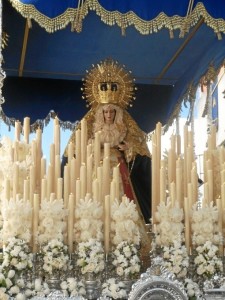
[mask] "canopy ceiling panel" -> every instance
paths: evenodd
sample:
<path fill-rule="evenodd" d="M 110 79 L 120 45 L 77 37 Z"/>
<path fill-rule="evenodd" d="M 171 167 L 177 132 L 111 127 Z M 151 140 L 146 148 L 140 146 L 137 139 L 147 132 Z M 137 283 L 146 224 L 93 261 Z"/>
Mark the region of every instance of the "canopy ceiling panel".
<path fill-rule="evenodd" d="M 197 85 L 200 79 L 207 71 L 211 65 L 216 69 L 224 62 L 225 52 L 225 15 L 224 4 L 222 0 L 200 2 L 196 1 L 141 1 L 136 0 L 128 1 L 96 0 L 76 1 L 56 0 L 52 1 L 38 0 L 3 0 L 3 27 L 9 36 L 8 46 L 3 50 L 4 63 L 3 67 L 8 78 L 17 77 L 18 81 L 23 78 L 32 78 L 40 82 L 40 80 L 56 80 L 56 84 L 61 80 L 79 83 L 91 66 L 108 57 L 112 58 L 125 65 L 127 69 L 132 71 L 138 85 L 145 93 L 138 92 L 136 103 L 131 110 L 137 117 L 149 119 L 154 115 L 154 121 L 158 120 L 164 123 L 173 117 L 177 107 L 191 84 Z M 8 80 L 4 91 L 10 98 L 14 97 L 12 93 L 7 91 L 12 81 Z M 44 84 L 46 89 L 49 84 Z M 46 90 L 46 94 L 51 93 Z M 80 118 L 79 114 L 75 117 Z"/>

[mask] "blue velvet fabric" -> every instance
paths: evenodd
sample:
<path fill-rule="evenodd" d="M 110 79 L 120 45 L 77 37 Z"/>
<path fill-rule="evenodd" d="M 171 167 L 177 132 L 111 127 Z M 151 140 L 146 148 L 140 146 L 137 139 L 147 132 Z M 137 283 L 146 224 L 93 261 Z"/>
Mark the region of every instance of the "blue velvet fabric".
<path fill-rule="evenodd" d="M 150 21 L 156 17 L 162 12 L 169 16 L 179 15 L 184 17 L 186 15 L 189 3 L 189 0 L 169 0 L 171 1 L 161 0 L 154 1 L 148 0 L 98 0 L 99 4 L 107 11 L 117 11 L 123 14 L 125 14 L 131 11 L 135 13 L 137 16 L 146 21 Z M 78 0 L 17 0 L 24 4 L 29 4 L 34 5 L 36 9 L 46 16 L 50 18 L 54 18 L 65 12 L 69 8 L 77 8 L 78 4 Z M 214 18 L 221 18 L 225 19 L 225 13 L 224 4 L 224 0 L 208 0 L 198 1 L 194 0 L 193 9 L 198 2 L 202 2 L 206 8 L 209 14 Z"/>
<path fill-rule="evenodd" d="M 19 2 L 20 2 L 27 5 L 32 5 L 41 13 L 46 16 L 50 18 L 54 18 L 62 14 L 69 8 L 77 8 L 78 4 L 78 0 L 47 0 L 49 1 L 43 0 L 19 0 Z"/>

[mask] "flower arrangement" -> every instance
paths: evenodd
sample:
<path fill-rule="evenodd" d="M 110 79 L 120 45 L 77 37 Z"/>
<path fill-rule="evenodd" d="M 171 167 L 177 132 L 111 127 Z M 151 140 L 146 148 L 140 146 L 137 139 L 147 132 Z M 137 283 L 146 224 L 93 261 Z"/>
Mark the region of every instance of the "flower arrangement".
<path fill-rule="evenodd" d="M 218 254 L 219 254 L 219 248 L 210 241 L 207 241 L 205 244 L 196 248 L 197 255 L 194 260 L 195 267 L 197 275 L 202 278 L 211 278 L 215 273 L 222 272 L 222 270 L 223 266 L 222 261 Z"/>
<path fill-rule="evenodd" d="M 192 230 L 193 232 L 192 241 L 194 245 L 202 245 L 208 241 L 210 241 L 214 244 L 217 245 L 221 244 L 223 239 L 222 234 L 223 233 L 219 231 L 218 222 L 218 209 L 212 202 L 208 205 L 203 205 L 205 206 L 199 209 L 196 204 L 193 206 L 192 217 Z"/>
<path fill-rule="evenodd" d="M 77 259 L 77 264 L 79 268 L 80 266 L 81 272 L 82 274 L 89 273 L 89 272 L 97 274 L 104 270 L 104 250 L 101 242 L 95 239 L 91 239 L 88 241 L 79 243 L 77 249 L 77 254 L 78 258 Z"/>
<path fill-rule="evenodd" d="M 139 245 L 141 237 L 140 232 L 140 228 L 138 222 L 139 218 L 137 209 L 135 204 L 134 201 L 130 201 L 127 197 L 124 196 L 120 204 L 116 199 L 113 203 L 111 207 L 111 223 L 112 241 L 113 245 L 117 245 L 124 241 L 127 241 L 132 244 Z"/>
<path fill-rule="evenodd" d="M 174 241 L 174 245 L 168 246 L 164 246 L 163 249 L 163 266 L 167 268 L 170 271 L 178 278 L 182 278 L 186 277 L 188 271 L 189 263 L 189 258 L 186 247 L 183 245 L 178 241 Z"/>
<path fill-rule="evenodd" d="M 114 251 L 112 251 L 112 263 L 115 267 L 116 269 L 116 273 L 118 276 L 131 279 L 136 278 L 140 271 L 141 264 L 140 261 L 139 253 L 137 248 L 135 244 L 130 243 L 127 241 L 123 241 L 116 247 Z"/>
<path fill-rule="evenodd" d="M 75 239 L 78 243 L 81 242 L 86 242 L 90 239 L 95 239 L 100 241 L 103 240 L 103 235 L 102 231 L 103 227 L 102 217 L 103 213 L 103 209 L 102 204 L 98 201 L 85 197 L 85 199 L 80 199 L 77 204 L 75 212 L 76 223 L 75 224 Z"/>
<path fill-rule="evenodd" d="M 31 238 L 32 215 L 32 211 L 31 202 L 29 201 L 23 201 L 25 200 L 17 198 L 15 199 L 5 200 L 4 203 L 2 210 L 3 226 L 1 232 L 1 237 L 5 244 L 8 239 L 9 239 L 13 237 L 17 237 L 21 239 L 27 243 L 29 243 Z"/>
<path fill-rule="evenodd" d="M 183 239 L 183 233 L 184 227 L 183 222 L 184 216 L 183 209 L 179 208 L 177 201 L 173 207 L 172 208 L 171 202 L 166 203 L 162 202 L 161 202 L 158 207 L 158 211 L 156 213 L 156 221 L 159 223 L 154 227 L 155 233 L 155 241 L 156 245 L 161 247 L 166 246 L 173 245 L 173 241 L 177 239 L 179 237 L 181 242 Z"/>
<path fill-rule="evenodd" d="M 184 287 L 187 294 L 189 300 L 195 300 L 199 298 L 197 297 L 201 297 L 201 292 L 199 288 L 198 284 L 191 279 L 189 278 L 185 278 L 184 283 Z"/>
<path fill-rule="evenodd" d="M 115 278 L 108 278 L 104 284 L 103 282 L 102 289 L 102 296 L 107 297 L 109 297 L 115 299 L 122 299 L 127 297 L 127 292 L 126 292 L 124 283 L 120 281 L 118 283 Z"/>
<path fill-rule="evenodd" d="M 42 200 L 41 203 L 41 208 L 39 212 L 39 223 L 37 241 L 41 244 L 45 244 L 54 239 L 55 240 L 63 240 L 63 234 L 65 230 L 66 226 L 65 218 L 67 214 L 67 210 L 64 207 L 63 199 L 52 199 L 51 197 L 50 201 L 46 199 Z"/>
<path fill-rule="evenodd" d="M 4 251 L 3 262 L 0 269 L 0 299 L 8 299 L 7 296 L 16 296 L 16 299 L 26 299 L 21 296 L 21 289 L 25 287 L 25 284 L 23 279 L 20 275 L 29 271 L 32 270 L 33 264 L 32 260 L 34 256 L 30 253 L 29 248 L 26 242 L 20 239 L 14 238 L 8 239 L 8 243 Z"/>
<path fill-rule="evenodd" d="M 41 252 L 41 256 L 43 260 L 43 269 L 46 274 L 51 275 L 52 275 L 54 271 L 65 270 L 63 271 L 67 270 L 69 258 L 67 251 L 67 246 L 63 244 L 63 242 L 59 240 L 55 239 L 49 241 L 46 245 L 42 247 Z"/>
<path fill-rule="evenodd" d="M 77 279 L 75 278 L 67 278 L 67 279 L 61 282 L 60 286 L 64 295 L 64 296 L 68 296 L 70 297 L 83 295 L 83 297 L 86 293 L 85 287 L 83 282 L 81 281 L 77 281 Z"/>
<path fill-rule="evenodd" d="M 31 253 L 27 244 L 25 241 L 17 238 L 12 238 L 8 240 L 8 243 L 5 249 L 4 248 L 4 253 L 2 267 L 3 274 L 4 274 L 8 273 L 11 269 L 15 273 L 19 274 L 23 271 L 27 270 L 31 270 L 33 266 L 33 254 Z"/>
<path fill-rule="evenodd" d="M 0 299 L 4 300 L 8 300 L 9 298 L 10 297 L 6 294 L 7 284 L 7 280 L 5 276 L 3 275 L 5 274 L 0 273 Z"/>

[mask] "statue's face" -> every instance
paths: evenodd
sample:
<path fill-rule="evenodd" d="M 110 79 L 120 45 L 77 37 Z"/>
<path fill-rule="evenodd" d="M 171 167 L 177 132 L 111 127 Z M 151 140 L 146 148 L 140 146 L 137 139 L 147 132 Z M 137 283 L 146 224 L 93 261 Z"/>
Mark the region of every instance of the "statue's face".
<path fill-rule="evenodd" d="M 104 119 L 105 123 L 108 124 L 113 124 L 115 117 L 116 113 L 115 109 L 108 107 L 106 109 L 105 107 L 103 111 Z"/>

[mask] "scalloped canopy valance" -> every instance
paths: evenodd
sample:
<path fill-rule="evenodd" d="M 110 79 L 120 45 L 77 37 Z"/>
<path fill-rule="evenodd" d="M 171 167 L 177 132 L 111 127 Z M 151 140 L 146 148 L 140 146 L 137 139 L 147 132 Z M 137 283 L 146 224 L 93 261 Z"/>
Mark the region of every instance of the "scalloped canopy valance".
<path fill-rule="evenodd" d="M 122 0 L 118 1 L 112 0 L 56 0 L 52 1 L 40 0 L 10 0 L 13 6 L 25 17 L 29 19 L 34 19 L 38 24 L 49 32 L 53 32 L 66 27 L 70 23 L 74 30 L 81 31 L 82 21 L 88 14 L 89 11 L 95 11 L 104 23 L 111 25 L 118 25 L 124 31 L 128 26 L 133 26 L 142 34 L 149 34 L 154 33 L 164 28 L 172 30 L 180 29 L 182 35 L 186 32 L 198 22 L 200 18 L 203 18 L 205 23 L 210 27 L 218 34 L 225 33 L 225 9 L 221 9 L 224 4 L 223 0 L 204 0 L 200 2 L 192 0 L 171 0 L 167 1 L 163 0 L 152 1 L 146 0 Z"/>

